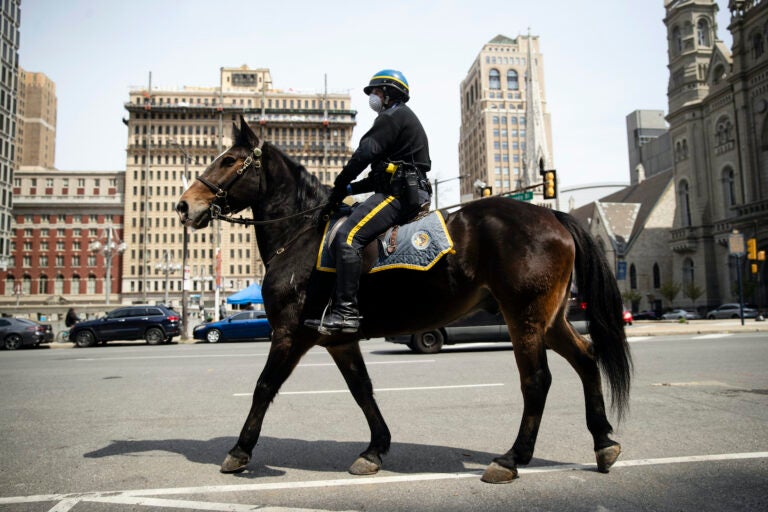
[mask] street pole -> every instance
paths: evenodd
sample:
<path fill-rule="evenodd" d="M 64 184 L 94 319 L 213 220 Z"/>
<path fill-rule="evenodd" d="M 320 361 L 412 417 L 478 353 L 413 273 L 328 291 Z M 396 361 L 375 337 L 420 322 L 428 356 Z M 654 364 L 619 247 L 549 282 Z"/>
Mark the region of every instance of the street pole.
<path fill-rule="evenodd" d="M 729 254 L 735 257 L 737 270 L 737 277 L 739 300 L 741 325 L 744 326 L 743 297 L 741 259 L 746 253 L 743 234 L 734 228 L 728 239 L 728 244 Z"/>
<path fill-rule="evenodd" d="M 106 265 L 105 288 L 105 301 L 106 305 L 110 305 L 111 285 L 111 271 L 112 249 L 112 228 L 110 225 L 107 230 L 107 244 L 104 250 L 105 261 Z"/>
<path fill-rule="evenodd" d="M 436 211 L 439 207 L 438 186 L 440 183 L 443 183 L 454 180 L 461 180 L 467 177 L 467 175 L 460 175 L 456 177 L 449 178 L 442 180 L 434 179 L 434 185 L 433 190 L 434 188 L 435 206 Z"/>
<path fill-rule="evenodd" d="M 165 281 L 164 290 L 164 305 L 168 306 L 169 296 L 168 290 L 169 284 L 170 262 L 169 255 L 169 251 L 164 249 L 164 277 Z"/>
<path fill-rule="evenodd" d="M 191 287 L 190 272 L 188 265 L 188 252 L 189 234 L 187 224 L 183 225 L 182 254 L 182 339 L 189 339 L 191 336 L 189 317 L 189 292 Z M 190 159 L 189 155 L 183 147 L 176 140 L 171 140 L 172 144 L 178 148 L 182 153 L 184 160 L 184 174 L 182 179 L 184 191 L 188 188 L 190 179 L 188 167 Z"/>

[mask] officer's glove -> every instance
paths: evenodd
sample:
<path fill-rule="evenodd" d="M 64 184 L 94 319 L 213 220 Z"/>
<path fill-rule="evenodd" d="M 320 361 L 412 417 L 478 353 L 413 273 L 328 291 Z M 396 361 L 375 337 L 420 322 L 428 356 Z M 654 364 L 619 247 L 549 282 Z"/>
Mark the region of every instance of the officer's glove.
<path fill-rule="evenodd" d="M 337 208 L 338 206 L 348 194 L 347 187 L 345 186 L 335 185 L 329 197 L 328 202 L 320 211 L 318 218 L 318 230 L 323 231 L 327 222 L 332 214 Z"/>

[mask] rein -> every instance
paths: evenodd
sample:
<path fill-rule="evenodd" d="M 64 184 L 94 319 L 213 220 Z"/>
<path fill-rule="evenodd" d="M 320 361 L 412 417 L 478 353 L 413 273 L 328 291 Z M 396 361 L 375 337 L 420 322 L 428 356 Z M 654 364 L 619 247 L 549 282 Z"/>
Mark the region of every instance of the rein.
<path fill-rule="evenodd" d="M 252 218 L 248 219 L 241 216 L 236 218 L 229 214 L 231 208 L 227 202 L 228 192 L 250 167 L 257 169 L 263 167 L 261 162 L 263 139 L 252 151 L 244 161 L 242 166 L 229 178 L 223 184 L 218 185 L 201 176 L 195 178 L 205 185 L 216 197 L 210 207 L 210 212 L 212 219 L 216 219 L 235 224 L 239 224 L 247 226 L 264 225 L 280 222 L 300 217 L 311 218 L 308 214 L 321 209 L 325 206 L 320 205 L 291 215 L 274 219 L 258 221 Z M 257 189 L 260 185 L 260 180 L 257 187 Z M 219 204 L 223 201 L 223 205 Z"/>

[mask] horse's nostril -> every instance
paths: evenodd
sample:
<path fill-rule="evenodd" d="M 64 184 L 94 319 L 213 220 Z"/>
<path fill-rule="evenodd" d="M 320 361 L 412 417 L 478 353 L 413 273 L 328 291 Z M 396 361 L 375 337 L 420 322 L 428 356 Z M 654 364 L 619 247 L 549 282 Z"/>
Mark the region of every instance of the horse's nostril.
<path fill-rule="evenodd" d="M 176 211 L 181 214 L 189 212 L 188 211 L 188 205 L 186 201 L 180 201 L 176 206 Z"/>

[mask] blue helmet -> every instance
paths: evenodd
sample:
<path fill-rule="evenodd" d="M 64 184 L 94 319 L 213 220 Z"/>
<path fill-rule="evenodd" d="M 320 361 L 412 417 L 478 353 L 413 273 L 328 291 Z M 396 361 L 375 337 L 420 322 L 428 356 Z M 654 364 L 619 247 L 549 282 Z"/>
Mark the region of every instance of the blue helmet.
<path fill-rule="evenodd" d="M 403 74 L 399 71 L 391 69 L 384 69 L 374 74 L 369 83 L 363 90 L 366 95 L 370 95 L 372 89 L 376 87 L 385 88 L 391 88 L 397 91 L 396 95 L 404 102 L 409 101 L 409 85 L 407 80 Z"/>

